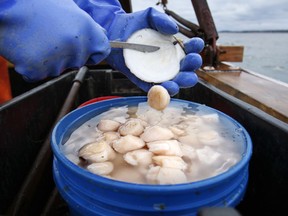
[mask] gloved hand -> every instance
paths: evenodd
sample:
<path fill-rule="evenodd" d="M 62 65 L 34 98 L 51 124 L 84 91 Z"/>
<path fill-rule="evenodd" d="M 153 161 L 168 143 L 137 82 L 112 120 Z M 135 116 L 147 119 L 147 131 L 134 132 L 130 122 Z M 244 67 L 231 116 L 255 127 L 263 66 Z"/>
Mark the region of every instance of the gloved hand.
<path fill-rule="evenodd" d="M 85 12 L 78 7 L 73 0 L 20 0 L 14 1 L 6 0 L 1 2 L 0 7 L 0 54 L 15 65 L 15 70 L 24 76 L 29 81 L 34 81 L 41 80 L 49 76 L 58 76 L 64 69 L 77 67 L 78 68 L 82 66 L 89 60 L 96 64 L 105 58 L 110 52 L 110 46 L 104 29 L 99 25 Z"/>
<path fill-rule="evenodd" d="M 134 32 L 144 28 L 151 28 L 160 32 L 160 33 L 173 35 L 178 32 L 178 28 L 175 22 L 170 19 L 166 14 L 159 12 L 152 8 L 145 9 L 147 10 L 126 14 L 117 0 L 73 0 L 98 23 L 105 28 L 109 39 L 112 40 L 126 41 Z M 172 96 L 178 93 L 179 88 L 190 87 L 194 86 L 198 80 L 197 75 L 193 72 L 202 65 L 202 61 L 201 56 L 198 54 L 202 49 L 205 43 L 199 38 L 192 40 L 185 44 L 185 48 L 187 55 L 181 63 L 180 73 L 173 80 L 162 83 L 162 84 Z M 113 49 L 106 60 L 111 66 L 124 74 L 134 83 L 139 87 L 147 92 L 153 84 L 142 81 L 133 74 L 130 71 L 126 66 L 123 55 L 123 50 L 119 49 Z"/>
<path fill-rule="evenodd" d="M 180 71 L 172 81 L 176 83 L 181 88 L 187 88 L 192 87 L 198 82 L 198 78 L 196 72 L 195 74 L 195 70 L 199 69 L 201 67 L 202 63 L 202 59 L 200 55 L 199 54 L 202 50 L 204 47 L 204 42 L 201 38 L 195 37 L 191 39 L 184 43 L 184 49 L 186 54 L 185 58 L 181 60 L 180 65 Z M 161 84 L 165 87 L 166 83 Z M 178 87 L 176 86 L 175 90 Z"/>

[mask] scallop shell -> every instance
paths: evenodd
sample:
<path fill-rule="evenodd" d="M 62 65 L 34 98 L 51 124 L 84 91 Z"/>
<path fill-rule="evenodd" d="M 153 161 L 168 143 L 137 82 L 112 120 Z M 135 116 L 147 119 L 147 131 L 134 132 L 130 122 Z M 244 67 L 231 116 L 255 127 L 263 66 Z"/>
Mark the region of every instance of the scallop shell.
<path fill-rule="evenodd" d="M 124 49 L 123 53 L 126 65 L 135 76 L 144 81 L 149 82 L 155 83 L 159 83 L 173 79 L 179 71 L 180 67 L 180 62 L 185 56 L 185 52 L 179 44 L 173 44 L 176 40 L 174 36 L 162 34 L 152 29 L 145 28 L 135 32 L 128 38 L 127 42 L 131 43 L 135 43 L 158 46 L 161 48 L 154 52 L 145 53 L 130 49 Z"/>

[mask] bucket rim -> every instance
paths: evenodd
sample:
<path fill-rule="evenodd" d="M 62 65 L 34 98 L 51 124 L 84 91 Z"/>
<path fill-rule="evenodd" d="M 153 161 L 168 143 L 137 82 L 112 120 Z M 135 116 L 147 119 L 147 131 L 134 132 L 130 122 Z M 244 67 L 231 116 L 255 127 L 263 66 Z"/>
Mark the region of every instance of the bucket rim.
<path fill-rule="evenodd" d="M 252 141 L 249 134 L 245 128 L 237 121 L 228 115 L 222 112 L 211 107 L 204 105 L 209 109 L 213 110 L 220 115 L 226 118 L 238 127 L 241 128 L 241 132 L 245 139 L 245 151 L 243 152 L 241 160 L 236 164 L 231 167 L 225 172 L 212 177 L 197 181 L 178 184 L 164 185 L 158 185 L 142 184 L 126 182 L 112 179 L 98 175 L 92 173 L 80 167 L 72 162 L 66 157 L 62 154 L 58 144 L 57 143 L 62 143 L 63 137 L 59 138 L 59 141 L 56 137 L 56 133 L 59 128 L 65 119 L 71 116 L 78 114 L 79 112 L 86 113 L 90 111 L 95 111 L 96 108 L 101 107 L 111 107 L 111 105 L 121 101 L 126 102 L 124 101 L 130 102 L 134 100 L 138 102 L 143 102 L 147 101 L 147 96 L 131 96 L 129 97 L 119 97 L 93 103 L 78 108 L 69 113 L 62 118 L 55 126 L 52 132 L 51 139 L 51 145 L 54 156 L 54 160 L 60 160 L 65 167 L 73 172 L 78 174 L 90 181 L 95 181 L 103 186 L 113 188 L 122 189 L 126 191 L 145 191 L 147 193 L 160 192 L 158 191 L 170 193 L 171 192 L 175 193 L 183 191 L 207 188 L 219 184 L 226 179 L 238 174 L 239 171 L 248 168 L 249 162 L 252 155 Z M 202 105 L 202 104 L 189 101 L 181 99 L 171 98 L 172 101 L 176 101 L 183 102 L 196 105 Z"/>

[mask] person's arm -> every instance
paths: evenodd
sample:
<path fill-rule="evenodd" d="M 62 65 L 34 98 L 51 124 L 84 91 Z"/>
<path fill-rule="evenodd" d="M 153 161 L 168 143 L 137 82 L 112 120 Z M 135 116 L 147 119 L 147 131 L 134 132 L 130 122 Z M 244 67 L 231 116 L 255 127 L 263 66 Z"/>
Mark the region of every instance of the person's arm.
<path fill-rule="evenodd" d="M 109 40 L 116 40 L 125 41 L 135 32 L 144 28 L 150 28 L 158 31 L 163 34 L 173 35 L 178 33 L 178 29 L 177 24 L 173 21 L 165 14 L 160 12 L 153 8 L 149 8 L 145 10 L 132 13 L 126 13 L 122 8 L 118 0 L 74 0 L 80 8 L 87 12 L 90 16 L 106 30 Z M 202 62 L 201 56 L 198 53 L 203 49 L 204 43 L 202 39 L 198 38 L 195 38 L 185 44 L 186 53 L 188 53 L 182 61 L 180 65 L 180 72 L 173 80 L 165 82 L 161 84 L 166 88 L 171 95 L 177 94 L 180 88 L 193 87 L 198 81 L 198 76 L 193 72 L 201 66 Z M 113 49 L 106 60 L 111 66 L 124 74 L 135 84 L 146 92 L 150 89 L 153 83 L 148 83 L 143 81 L 130 72 L 125 63 L 122 51 Z"/>
<path fill-rule="evenodd" d="M 4 57 L 14 64 L 16 71 L 24 76 L 27 81 L 38 81 L 52 76 L 57 76 L 67 68 L 78 68 L 84 65 L 89 60 L 95 64 L 103 60 L 110 52 L 110 46 L 104 29 L 98 24 L 85 12 L 78 7 L 73 0 L 19 0 L 15 1 L 5 0 L 0 2 L 0 55 Z"/>

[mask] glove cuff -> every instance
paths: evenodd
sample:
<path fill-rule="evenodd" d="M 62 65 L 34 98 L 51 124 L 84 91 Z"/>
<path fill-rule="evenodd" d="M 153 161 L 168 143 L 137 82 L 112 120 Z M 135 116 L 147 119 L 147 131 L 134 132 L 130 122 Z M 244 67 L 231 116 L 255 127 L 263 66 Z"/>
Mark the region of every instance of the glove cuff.
<path fill-rule="evenodd" d="M 80 8 L 86 12 L 100 25 L 107 31 L 108 31 L 114 19 L 117 14 L 123 14 L 127 13 L 123 10 L 121 5 L 118 0 L 74 0 L 74 1 Z"/>

